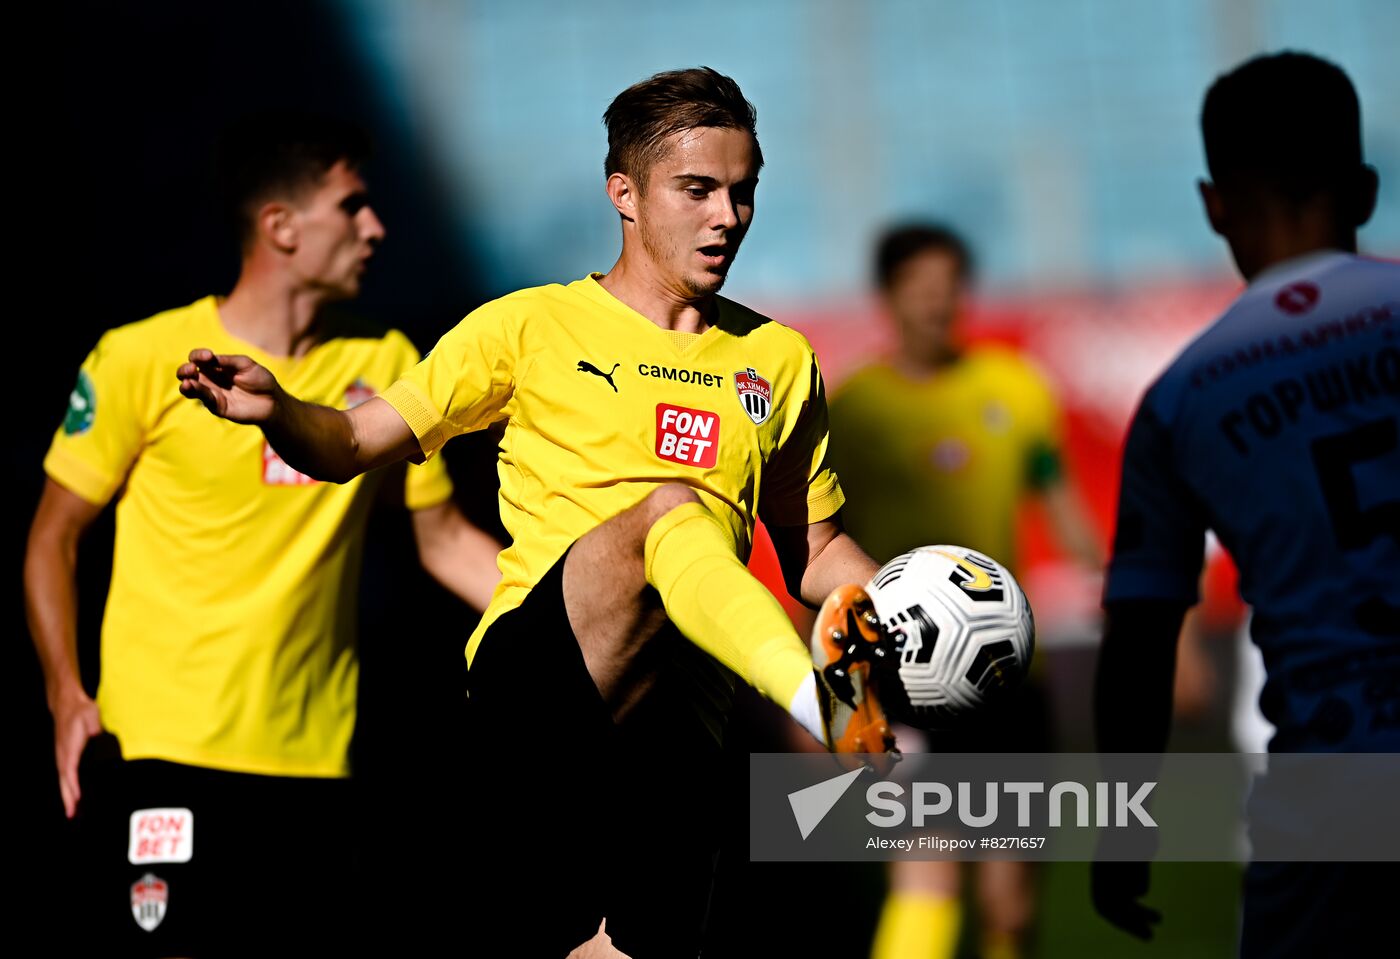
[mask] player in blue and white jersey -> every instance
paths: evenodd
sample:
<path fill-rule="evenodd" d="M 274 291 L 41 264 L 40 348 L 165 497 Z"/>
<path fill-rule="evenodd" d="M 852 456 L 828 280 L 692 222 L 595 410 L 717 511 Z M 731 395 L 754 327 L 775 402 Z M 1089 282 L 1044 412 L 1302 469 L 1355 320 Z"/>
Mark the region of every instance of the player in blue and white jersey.
<path fill-rule="evenodd" d="M 1206 530 L 1213 530 L 1239 566 L 1241 594 L 1253 607 L 1252 635 L 1268 672 L 1260 708 L 1277 729 L 1270 751 L 1400 751 L 1400 265 L 1358 256 L 1356 234 L 1375 208 L 1378 176 L 1362 159 L 1359 102 L 1344 71 L 1309 54 L 1283 53 L 1251 60 L 1217 80 L 1206 96 L 1201 121 L 1210 176 L 1199 188 L 1211 227 L 1227 242 L 1248 287 L 1221 317 L 1182 352 L 1145 394 L 1128 432 L 1118 522 L 1105 593 L 1107 622 L 1097 684 L 1096 723 L 1103 752 L 1161 752 L 1167 743 L 1177 633 L 1184 613 L 1196 600 Z M 1372 874 L 1332 864 L 1255 863 L 1246 876 L 1242 955 L 1338 955 L 1339 937 L 1360 933 Z M 1111 922 L 1147 939 L 1157 915 L 1136 900 L 1147 891 L 1145 865 L 1097 865 L 1094 885 L 1095 905 Z"/>

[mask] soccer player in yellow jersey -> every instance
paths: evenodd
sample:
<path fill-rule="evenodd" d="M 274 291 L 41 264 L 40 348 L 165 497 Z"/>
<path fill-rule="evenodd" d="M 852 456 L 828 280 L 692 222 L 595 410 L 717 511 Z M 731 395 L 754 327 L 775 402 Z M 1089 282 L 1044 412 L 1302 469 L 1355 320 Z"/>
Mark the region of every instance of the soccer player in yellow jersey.
<path fill-rule="evenodd" d="M 45 674 L 63 804 L 79 824 L 95 887 L 76 929 L 92 932 L 105 954 L 186 955 L 238 950 L 243 928 L 289 946 L 334 932 L 333 895 L 348 889 L 347 751 L 356 716 L 356 590 L 368 511 L 387 482 L 411 509 L 421 560 L 438 581 L 481 609 L 495 583 L 495 543 L 461 517 L 442 463 L 379 471 L 339 486 L 313 480 L 290 466 L 256 433 L 214 420 L 182 400 L 169 371 L 193 347 L 211 343 L 254 356 L 300 392 L 330 406 L 353 408 L 389 386 L 419 359 L 406 336 L 326 314 L 323 306 L 356 295 L 365 266 L 384 235 L 359 170 L 368 144 L 352 127 L 310 116 L 263 116 L 228 133 L 221 165 L 243 248 L 240 277 L 228 298 L 211 297 L 105 333 L 85 362 L 44 465 L 48 477 L 29 540 L 24 579 L 29 621 Z M 84 691 L 76 662 L 74 573 L 80 535 L 112 498 L 118 499 L 112 582 L 102 628 L 100 685 L 95 703 Z M 300 905 L 247 923 L 247 889 L 270 880 L 297 893 Z M 105 729 L 120 747 L 120 760 L 78 767 L 87 744 Z"/>
<path fill-rule="evenodd" d="M 852 533 L 882 562 L 921 544 L 948 543 L 970 546 L 1016 569 L 1016 515 L 1024 497 L 1040 495 L 1060 541 L 1085 565 L 1097 570 L 1101 562 L 1099 542 L 1066 482 L 1060 451 L 1059 412 L 1051 389 L 1029 363 L 1004 347 L 958 348 L 955 330 L 972 270 L 972 257 L 963 239 L 945 226 L 916 223 L 890 229 L 877 245 L 875 271 L 882 303 L 899 336 L 895 356 L 855 372 L 832 400 L 833 460 L 852 499 L 845 513 Z M 873 959 L 950 957 L 955 954 L 960 925 L 959 868 L 954 861 L 898 861 L 891 870 L 891 887 L 877 933 Z M 981 955 L 989 959 L 1017 956 L 1034 910 L 1030 868 L 1022 862 L 978 862 L 976 893 L 982 927 Z M 1046 726 L 1048 713 L 1033 682 L 1019 691 L 1014 707 L 979 721 L 975 730 L 931 739 L 932 751 L 1040 751 L 1050 748 Z"/>
<path fill-rule="evenodd" d="M 552 955 L 584 942 L 641 956 L 697 954 L 714 856 L 713 755 L 734 673 L 784 707 L 827 746 L 859 753 L 886 750 L 888 729 L 866 682 L 893 646 L 871 626 L 861 589 L 877 566 L 841 528 L 842 493 L 827 460 L 827 410 L 816 357 L 802 336 L 718 295 L 751 222 L 761 161 L 753 109 L 733 81 L 705 67 L 659 74 L 622 92 L 608 108 L 607 196 L 621 219 L 622 253 L 610 272 L 512 294 L 481 307 L 444 335 L 426 359 L 381 396 L 345 413 L 294 398 L 271 372 L 247 357 L 200 349 L 178 370 L 182 391 L 226 419 L 257 424 L 286 461 L 311 475 L 342 481 L 392 461 L 431 457 L 453 436 L 504 420 L 499 462 L 502 516 L 515 541 L 501 556 L 503 579 L 468 647 L 480 841 L 503 851 L 474 860 L 478 886 L 464 903 L 463 916 L 512 939 L 514 955 Z M 849 683 L 840 668 L 814 672 L 812 656 L 777 602 L 744 568 L 758 515 L 772 531 L 791 591 L 815 605 L 828 597 L 814 643 L 823 655 L 851 651 Z"/>

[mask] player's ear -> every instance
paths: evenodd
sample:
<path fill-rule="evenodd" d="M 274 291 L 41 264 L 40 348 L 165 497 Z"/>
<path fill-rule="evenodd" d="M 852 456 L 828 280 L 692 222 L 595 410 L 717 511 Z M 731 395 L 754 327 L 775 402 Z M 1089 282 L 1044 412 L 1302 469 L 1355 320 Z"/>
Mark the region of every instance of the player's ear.
<path fill-rule="evenodd" d="M 620 172 L 614 172 L 608 178 L 606 185 L 606 191 L 611 202 L 622 217 L 627 220 L 636 220 L 637 187 L 630 177 Z"/>
<path fill-rule="evenodd" d="M 1377 201 L 1379 182 L 1378 171 L 1372 166 L 1365 163 L 1358 172 L 1352 197 L 1350 210 L 1352 225 L 1358 228 L 1368 222 L 1374 212 Z"/>
<path fill-rule="evenodd" d="M 256 220 L 259 235 L 279 251 L 289 253 L 295 250 L 299 238 L 293 209 L 284 203 L 276 202 L 268 202 L 259 209 Z"/>
<path fill-rule="evenodd" d="M 1223 236 L 1226 216 L 1224 200 L 1217 186 L 1208 180 L 1200 179 L 1197 184 L 1207 218 L 1214 232 Z"/>

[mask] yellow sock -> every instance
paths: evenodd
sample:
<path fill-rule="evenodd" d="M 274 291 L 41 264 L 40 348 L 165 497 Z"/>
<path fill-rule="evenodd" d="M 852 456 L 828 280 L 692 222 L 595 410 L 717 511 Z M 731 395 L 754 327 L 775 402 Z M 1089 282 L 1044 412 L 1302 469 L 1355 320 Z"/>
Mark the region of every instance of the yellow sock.
<path fill-rule="evenodd" d="M 881 914 L 870 959 L 951 959 L 956 952 L 962 911 L 961 903 L 955 898 L 918 893 L 892 891 L 886 899 Z"/>
<path fill-rule="evenodd" d="M 729 530 L 702 504 L 691 502 L 672 509 L 652 526 L 645 542 L 645 573 L 648 582 L 659 591 L 667 615 L 684 636 L 739 675 L 743 680 L 789 711 L 795 695 L 814 670 L 809 653 L 777 599 L 739 562 Z"/>

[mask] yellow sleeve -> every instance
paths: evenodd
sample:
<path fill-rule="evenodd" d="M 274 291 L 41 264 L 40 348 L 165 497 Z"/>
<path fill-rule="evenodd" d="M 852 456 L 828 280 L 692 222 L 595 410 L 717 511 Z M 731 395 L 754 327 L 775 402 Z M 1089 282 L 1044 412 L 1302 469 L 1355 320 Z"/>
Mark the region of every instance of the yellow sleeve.
<path fill-rule="evenodd" d="M 502 418 L 504 408 L 514 391 L 518 336 L 509 309 L 495 301 L 471 313 L 438 341 L 428 355 L 382 394 L 415 433 L 424 454 L 431 458 L 449 438 L 482 428 Z"/>
<path fill-rule="evenodd" d="M 404 504 L 410 511 L 434 507 L 450 499 L 453 492 L 453 485 L 443 460 L 437 457 L 433 457 L 421 464 L 408 464 L 405 477 Z M 397 330 L 391 330 L 385 337 L 386 344 L 393 353 L 394 366 L 392 374 L 395 378 L 401 377 L 421 361 L 418 352 L 408 337 Z"/>
<path fill-rule="evenodd" d="M 100 506 L 108 502 L 124 482 L 130 468 L 143 447 L 152 415 L 150 408 L 151 388 L 148 366 L 119 346 L 111 332 L 105 334 L 80 368 L 63 421 L 56 432 L 43 465 L 48 477 L 89 502 Z"/>
<path fill-rule="evenodd" d="M 793 423 L 769 462 L 760 496 L 759 513 L 765 524 L 772 526 L 804 526 L 832 517 L 844 503 L 844 495 L 828 456 L 829 434 L 829 417 L 823 383 L 815 354 L 809 353 L 809 374 L 802 395 L 792 397 L 788 403 Z"/>

